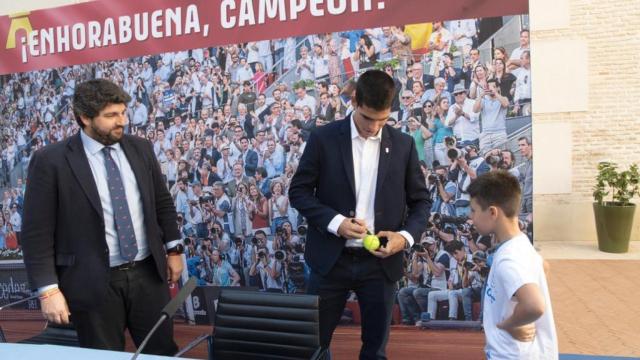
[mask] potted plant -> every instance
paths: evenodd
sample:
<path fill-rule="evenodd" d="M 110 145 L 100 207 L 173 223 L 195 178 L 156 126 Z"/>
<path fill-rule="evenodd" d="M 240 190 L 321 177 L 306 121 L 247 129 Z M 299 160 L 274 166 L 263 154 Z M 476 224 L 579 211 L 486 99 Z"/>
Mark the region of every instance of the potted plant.
<path fill-rule="evenodd" d="M 633 197 L 640 194 L 639 190 L 640 176 L 637 164 L 632 164 L 627 171 L 618 171 L 617 164 L 610 162 L 600 162 L 598 166 L 598 174 L 593 194 L 595 201 L 593 205 L 598 239 L 598 246 L 601 251 L 615 253 L 624 253 L 628 251 L 631 232 L 636 205 L 630 202 Z M 605 201 L 605 197 L 611 194 L 611 201 Z"/>

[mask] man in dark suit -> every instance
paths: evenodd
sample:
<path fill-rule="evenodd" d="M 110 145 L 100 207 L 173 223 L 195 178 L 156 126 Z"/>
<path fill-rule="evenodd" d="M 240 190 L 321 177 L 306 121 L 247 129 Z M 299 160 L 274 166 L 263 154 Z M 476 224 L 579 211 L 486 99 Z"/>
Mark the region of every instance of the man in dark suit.
<path fill-rule="evenodd" d="M 240 155 L 243 160 L 245 176 L 250 177 L 255 177 L 256 168 L 258 167 L 258 160 L 259 160 L 257 152 L 249 148 L 249 139 L 243 136 L 240 140 L 240 147 L 241 153 Z"/>
<path fill-rule="evenodd" d="M 183 267 L 181 256 L 183 249 L 174 204 L 166 186 L 150 142 L 123 133 L 127 124 L 126 107 L 130 100 L 129 95 L 116 85 L 104 79 L 86 81 L 76 87 L 73 102 L 75 116 L 82 129 L 76 136 L 36 151 L 30 163 L 24 210 L 24 259 L 30 285 L 40 293 L 42 311 L 47 320 L 57 323 L 68 323 L 70 318 L 76 328 L 81 346 L 85 347 L 124 351 L 124 328 L 128 329 L 136 345 L 140 344 L 160 315 L 161 308 L 170 300 L 168 283 L 178 281 Z M 178 350 L 173 338 L 172 323 L 165 322 L 150 340 L 144 352 L 171 356 Z"/>
<path fill-rule="evenodd" d="M 405 89 L 409 90 L 413 90 L 413 84 L 416 80 L 422 82 L 425 91 L 429 89 L 434 89 L 434 84 L 435 76 L 426 74 L 424 74 L 423 64 L 419 63 L 415 63 L 407 70 L 411 72 L 408 76 Z"/>
<path fill-rule="evenodd" d="M 196 173 L 195 181 L 199 183 L 204 187 L 211 186 L 216 182 L 221 180 L 216 171 L 212 171 L 212 165 L 208 162 L 203 162 L 201 166 Z"/>
<path fill-rule="evenodd" d="M 332 334 L 340 319 L 349 291 L 354 289 L 358 298 L 362 319 L 362 346 L 359 359 L 386 359 L 385 350 L 391 318 L 391 311 L 397 282 L 403 275 L 403 251 L 419 240 L 426 226 L 429 204 L 424 178 L 420 170 L 416 145 L 411 137 L 385 125 L 389 116 L 395 88 L 392 78 L 382 71 L 367 71 L 358 80 L 352 103 L 356 105 L 354 112 L 344 121 L 338 121 L 312 131 L 289 191 L 290 202 L 309 222 L 305 256 L 305 260 L 312 270 L 308 292 L 320 295 L 320 325 L 321 343 L 324 348 L 329 348 Z M 362 241 L 369 231 L 387 240 L 386 246 L 374 251 L 364 250 Z"/>

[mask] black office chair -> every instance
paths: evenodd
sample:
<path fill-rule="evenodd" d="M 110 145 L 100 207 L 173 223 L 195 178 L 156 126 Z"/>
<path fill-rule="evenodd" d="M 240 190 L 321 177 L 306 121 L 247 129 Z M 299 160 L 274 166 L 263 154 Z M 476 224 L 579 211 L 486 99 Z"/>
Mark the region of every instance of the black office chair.
<path fill-rule="evenodd" d="M 325 360 L 326 352 L 320 348 L 319 329 L 319 300 L 318 296 L 257 292 L 235 291 L 231 289 L 223 289 L 219 298 L 215 318 L 214 333 L 209 342 L 211 359 L 220 360 L 232 359 L 237 360 L 310 360 Z"/>
<path fill-rule="evenodd" d="M 18 342 L 18 343 L 29 344 L 45 344 L 67 346 L 78 347 L 80 346 L 75 328 L 72 324 L 64 325 L 60 324 L 48 323 L 45 329 L 37 335 L 27 339 Z"/>

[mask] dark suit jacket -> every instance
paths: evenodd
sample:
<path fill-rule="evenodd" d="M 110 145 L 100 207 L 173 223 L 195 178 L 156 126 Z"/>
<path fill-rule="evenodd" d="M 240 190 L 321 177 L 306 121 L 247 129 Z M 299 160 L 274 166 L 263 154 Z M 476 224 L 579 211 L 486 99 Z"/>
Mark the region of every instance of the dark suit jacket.
<path fill-rule="evenodd" d="M 429 89 L 433 89 L 434 87 L 434 83 L 435 77 L 431 75 L 425 74 L 423 74 L 422 81 L 425 91 Z M 412 77 L 411 77 L 407 79 L 406 88 L 408 90 L 412 90 L 413 85 L 414 81 Z"/>
<path fill-rule="evenodd" d="M 210 171 L 207 177 L 207 185 L 205 186 L 212 186 L 216 182 L 222 181 L 222 179 L 217 175 L 219 174 Z M 202 178 L 202 176 L 199 170 L 195 170 L 195 181 L 199 182 L 200 184 L 204 186 L 204 182 Z"/>
<path fill-rule="evenodd" d="M 333 106 L 329 105 L 327 108 L 326 114 L 324 115 L 325 117 L 325 121 L 330 122 L 334 121 L 335 119 L 335 109 Z M 317 107 L 316 111 L 316 115 L 321 115 L 322 113 L 322 107 L 321 105 Z"/>
<path fill-rule="evenodd" d="M 256 151 L 249 149 L 248 152 L 244 166 L 246 176 L 253 177 L 258 166 L 258 155 Z"/>
<path fill-rule="evenodd" d="M 98 192 L 80 136 L 77 134 L 64 141 L 46 147 L 34 153 L 29 168 L 25 198 L 22 239 L 24 258 L 30 285 L 34 289 L 51 284 L 58 283 L 71 308 L 86 310 L 94 309 L 101 304 L 108 286 L 109 276 L 109 252 L 105 236 L 103 212 Z M 165 184 L 150 141 L 133 136 L 125 135 L 120 142 L 135 175 L 141 196 L 148 246 L 157 269 L 158 279 L 166 280 L 166 262 L 164 244 L 181 238 L 177 227 L 175 206 Z"/>
<path fill-rule="evenodd" d="M 355 215 L 356 202 L 350 122 L 349 117 L 342 121 L 337 121 L 316 129 L 311 135 L 290 186 L 289 197 L 292 204 L 309 222 L 305 258 L 311 269 L 325 276 L 333 267 L 338 259 L 345 244 L 345 240 L 330 233 L 327 229 L 328 224 L 338 213 L 350 218 Z M 375 195 L 375 232 L 407 230 L 417 243 L 425 229 L 430 205 L 423 175 L 419 167 L 417 150 L 412 138 L 389 126 L 384 126 L 382 133 L 380 156 Z M 401 252 L 381 261 L 384 271 L 391 281 L 398 281 L 403 276 L 403 253 Z"/>

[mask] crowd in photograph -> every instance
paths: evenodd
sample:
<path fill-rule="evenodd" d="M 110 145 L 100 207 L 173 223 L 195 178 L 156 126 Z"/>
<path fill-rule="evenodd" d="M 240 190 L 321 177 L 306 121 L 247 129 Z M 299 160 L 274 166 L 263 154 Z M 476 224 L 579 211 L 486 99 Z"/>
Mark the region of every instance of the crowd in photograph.
<path fill-rule="evenodd" d="M 349 118 L 357 75 L 371 69 L 385 70 L 397 85 L 389 125 L 415 138 L 425 180 L 433 201 L 429 224 L 420 241 L 406 254 L 406 276 L 397 295 L 404 324 L 415 324 L 425 312 L 433 319 L 440 318 L 438 306 L 448 305 L 447 318 L 472 320 L 472 302 L 480 302 L 494 240 L 477 235 L 468 217 L 470 210 L 466 188 L 480 173 L 504 168 L 520 179 L 523 190 L 522 229 L 532 230 L 532 143 L 530 137 L 517 138 L 519 163 L 513 149 L 508 148 L 507 122 L 510 118 L 529 115 L 531 94 L 529 32 L 524 28 L 519 35 L 519 47 L 509 51 L 497 46 L 488 60 L 479 58 L 477 20 L 469 19 L 417 26 L 388 27 L 260 41 L 217 47 L 196 49 L 0 76 L 0 144 L 1 150 L 0 189 L 4 189 L 0 217 L 0 260 L 19 256 L 22 206 L 26 177 L 29 161 L 33 152 L 76 134 L 80 130 L 70 105 L 76 84 L 95 78 L 106 78 L 121 86 L 132 98 L 128 108 L 128 133 L 150 140 L 177 209 L 178 223 L 185 245 L 187 271 L 203 285 L 255 287 L 259 290 L 291 293 L 304 292 L 310 271 L 304 260 L 306 222 L 289 203 L 288 190 L 308 139 L 316 127 Z M 415 49 L 415 37 L 427 33 L 424 49 Z"/>

